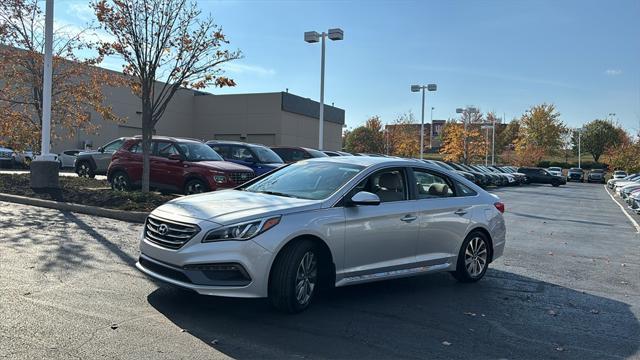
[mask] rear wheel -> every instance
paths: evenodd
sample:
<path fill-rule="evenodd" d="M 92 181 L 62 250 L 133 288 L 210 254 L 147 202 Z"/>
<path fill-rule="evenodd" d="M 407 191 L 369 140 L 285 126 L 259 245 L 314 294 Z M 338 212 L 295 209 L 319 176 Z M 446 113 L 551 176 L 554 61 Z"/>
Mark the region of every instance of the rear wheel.
<path fill-rule="evenodd" d="M 475 282 L 481 279 L 485 274 L 487 270 L 489 262 L 489 241 L 484 233 L 477 231 L 472 231 L 465 239 L 461 247 L 458 257 L 456 269 L 452 274 L 459 282 Z"/>
<path fill-rule="evenodd" d="M 291 313 L 296 313 L 305 310 L 311 303 L 318 291 L 319 286 L 318 265 L 320 261 L 318 248 L 310 241 L 301 241 L 285 247 L 274 263 L 269 283 L 269 298 L 272 305 L 280 311 Z"/>
<path fill-rule="evenodd" d="M 120 191 L 129 191 L 131 187 L 130 181 L 128 176 L 125 172 L 121 171 L 118 171 L 112 175 L 111 184 L 113 190 Z"/>
<path fill-rule="evenodd" d="M 553 180 L 551 183 L 552 186 L 554 187 L 558 187 L 560 186 L 560 182 L 557 180 Z"/>
<path fill-rule="evenodd" d="M 76 171 L 79 177 L 93 178 L 96 176 L 95 175 L 91 166 L 88 161 L 81 161 L 77 166 L 77 167 Z"/>
<path fill-rule="evenodd" d="M 209 191 L 209 189 L 207 185 L 204 181 L 197 179 L 192 179 L 187 182 L 185 186 L 184 193 L 187 195 L 196 194 L 205 192 Z"/>

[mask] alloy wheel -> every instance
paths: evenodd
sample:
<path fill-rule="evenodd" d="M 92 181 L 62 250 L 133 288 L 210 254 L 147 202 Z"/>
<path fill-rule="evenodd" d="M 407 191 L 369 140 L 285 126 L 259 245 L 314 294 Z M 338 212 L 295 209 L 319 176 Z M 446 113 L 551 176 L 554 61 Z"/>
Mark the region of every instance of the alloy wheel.
<path fill-rule="evenodd" d="M 204 187 L 202 183 L 195 181 L 197 182 L 192 182 L 188 184 L 186 194 L 187 192 L 187 195 L 203 193 L 205 191 Z"/>
<path fill-rule="evenodd" d="M 113 188 L 116 190 L 120 191 L 124 191 L 128 190 L 128 180 L 125 174 L 118 174 L 114 177 L 113 182 Z"/>
<path fill-rule="evenodd" d="M 82 163 L 79 167 L 78 174 L 81 177 L 89 177 L 89 168 L 87 164 L 86 163 Z"/>
<path fill-rule="evenodd" d="M 301 305 L 306 305 L 312 297 L 316 286 L 317 276 L 317 262 L 315 254 L 311 251 L 307 251 L 302 258 L 299 264 L 296 275 L 296 284 L 295 293 L 297 302 Z"/>
<path fill-rule="evenodd" d="M 486 266 L 487 262 L 487 257 L 488 255 L 486 242 L 480 237 L 476 236 L 470 240 L 465 251 L 465 267 L 467 271 L 470 276 L 475 278 L 482 274 Z"/>

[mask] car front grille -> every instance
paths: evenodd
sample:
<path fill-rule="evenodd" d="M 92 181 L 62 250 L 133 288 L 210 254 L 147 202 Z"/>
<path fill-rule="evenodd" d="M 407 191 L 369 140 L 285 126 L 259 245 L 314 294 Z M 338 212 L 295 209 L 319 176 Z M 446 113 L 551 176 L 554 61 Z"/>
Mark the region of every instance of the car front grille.
<path fill-rule="evenodd" d="M 149 270 L 158 274 L 166 277 L 171 279 L 187 283 L 191 283 L 191 281 L 186 275 L 179 271 L 167 266 L 161 265 L 155 262 L 146 259 L 140 256 L 139 261 L 140 265 Z"/>
<path fill-rule="evenodd" d="M 254 174 L 250 172 L 231 172 L 233 173 L 229 173 L 229 179 L 234 183 L 239 185 L 244 183 L 250 180 L 254 177 Z"/>
<path fill-rule="evenodd" d="M 178 249 L 195 236 L 200 230 L 196 225 L 175 222 L 171 221 L 161 220 L 157 218 L 149 216 L 146 221 L 144 234 L 146 239 L 161 246 L 172 249 Z"/>

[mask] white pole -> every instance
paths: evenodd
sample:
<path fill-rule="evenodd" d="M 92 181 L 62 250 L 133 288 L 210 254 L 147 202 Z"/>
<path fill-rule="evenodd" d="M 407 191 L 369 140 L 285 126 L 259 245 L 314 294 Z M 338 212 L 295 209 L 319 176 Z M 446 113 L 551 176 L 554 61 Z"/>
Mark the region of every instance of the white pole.
<path fill-rule="evenodd" d="M 420 143 L 420 159 L 423 159 L 423 152 L 424 146 L 423 148 L 424 140 L 424 117 L 425 97 L 425 88 L 423 85 L 422 90 L 422 103 L 421 122 Z"/>
<path fill-rule="evenodd" d="M 54 5 L 53 0 L 46 0 L 45 21 L 45 41 L 44 68 L 43 81 L 42 124 L 41 151 L 41 155 L 45 156 L 49 155 L 50 151 L 51 114 L 52 73 L 52 48 L 53 26 L 53 15 Z"/>
<path fill-rule="evenodd" d="M 433 148 L 432 140 L 433 134 L 433 113 L 434 107 L 431 107 L 430 122 L 430 139 L 429 137 L 430 143 L 430 150 L 434 149 Z"/>
<path fill-rule="evenodd" d="M 492 166 L 495 165 L 495 128 L 496 124 L 495 119 L 493 119 L 492 134 Z"/>
<path fill-rule="evenodd" d="M 582 132 L 578 131 L 578 168 L 581 168 L 581 133 Z"/>
<path fill-rule="evenodd" d="M 320 96 L 320 100 L 319 123 L 319 150 L 323 150 L 323 136 L 324 114 L 324 83 L 325 61 L 325 45 L 327 33 L 322 32 L 322 39 L 321 62 L 321 73 Z"/>

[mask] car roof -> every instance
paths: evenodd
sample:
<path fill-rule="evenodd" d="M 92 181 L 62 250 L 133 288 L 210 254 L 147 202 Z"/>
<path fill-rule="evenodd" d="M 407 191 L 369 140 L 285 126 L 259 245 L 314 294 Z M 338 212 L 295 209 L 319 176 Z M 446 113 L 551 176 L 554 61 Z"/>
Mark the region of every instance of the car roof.
<path fill-rule="evenodd" d="M 175 142 L 192 142 L 203 143 L 203 141 L 198 139 L 182 137 L 160 136 L 154 135 L 153 137 L 152 135 L 152 140 L 163 140 Z M 141 140 L 143 136 L 139 135 L 129 138 L 130 139 Z"/>
<path fill-rule="evenodd" d="M 268 146 L 261 144 L 243 142 L 239 141 L 227 140 L 210 140 L 205 142 L 208 145 L 216 144 L 227 145 L 236 145 L 251 146 L 264 147 L 268 147 Z"/>
<path fill-rule="evenodd" d="M 425 163 L 418 160 L 412 159 L 389 158 L 383 157 L 361 156 L 353 157 L 340 156 L 336 157 L 326 157 L 306 159 L 302 161 L 326 162 L 345 163 L 363 166 L 367 167 L 380 164 L 385 164 L 402 166 L 423 165 L 427 165 L 435 169 L 442 170 L 441 168 L 435 165 Z"/>

